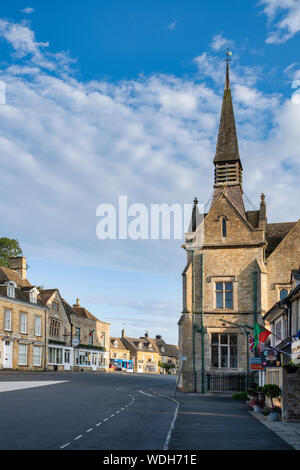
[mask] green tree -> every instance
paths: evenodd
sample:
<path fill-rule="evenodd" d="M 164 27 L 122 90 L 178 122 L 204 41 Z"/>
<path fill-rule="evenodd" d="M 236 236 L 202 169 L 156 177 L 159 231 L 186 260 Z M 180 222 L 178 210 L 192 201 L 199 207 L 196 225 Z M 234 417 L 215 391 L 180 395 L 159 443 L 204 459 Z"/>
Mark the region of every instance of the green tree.
<path fill-rule="evenodd" d="M 14 239 L 11 239 L 3 237 L 4 238 L 0 238 L 0 265 L 2 266 L 9 267 L 9 259 L 13 257 L 23 256 L 22 255 L 23 253 L 21 248 L 20 248 L 18 240 Z"/>

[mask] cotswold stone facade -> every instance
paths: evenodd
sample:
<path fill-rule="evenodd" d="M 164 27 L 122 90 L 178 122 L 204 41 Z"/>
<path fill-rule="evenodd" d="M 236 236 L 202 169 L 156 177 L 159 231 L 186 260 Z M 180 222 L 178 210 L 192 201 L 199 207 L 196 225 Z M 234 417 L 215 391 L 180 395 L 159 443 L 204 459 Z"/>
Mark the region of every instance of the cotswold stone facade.
<path fill-rule="evenodd" d="M 259 210 L 246 212 L 243 199 L 242 174 L 243 170 L 240 158 L 231 95 L 229 76 L 229 68 L 227 63 L 225 86 L 216 153 L 214 160 L 215 171 L 214 192 L 210 209 L 201 222 L 197 220 L 197 200 L 195 200 L 190 232 L 186 234 L 186 239 L 183 247 L 187 253 L 187 264 L 183 272 L 183 309 L 179 324 L 179 340 L 180 356 L 186 356 L 181 383 L 183 391 L 203 391 L 201 379 L 204 375 L 205 380 L 204 389 L 207 390 L 207 378 L 209 374 L 238 374 L 247 372 L 247 355 L 248 341 L 243 328 L 236 327 L 236 325 L 253 325 L 255 317 L 262 326 L 264 315 L 272 305 L 280 299 L 282 289 L 285 294 L 291 287 L 291 271 L 300 267 L 300 222 L 278 223 L 267 224 L 266 197 L 262 194 Z M 203 244 L 199 244 L 198 240 L 203 240 Z"/>

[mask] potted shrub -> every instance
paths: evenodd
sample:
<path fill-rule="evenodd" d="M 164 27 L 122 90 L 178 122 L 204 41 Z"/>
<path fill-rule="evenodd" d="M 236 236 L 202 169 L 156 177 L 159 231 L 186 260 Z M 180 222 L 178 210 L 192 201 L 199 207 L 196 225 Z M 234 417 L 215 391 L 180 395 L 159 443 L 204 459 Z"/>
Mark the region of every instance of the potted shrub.
<path fill-rule="evenodd" d="M 260 413 L 262 410 L 264 406 L 264 400 L 261 399 L 257 397 L 256 398 L 255 397 L 251 403 L 251 406 L 253 406 L 253 412 L 256 413 Z"/>
<path fill-rule="evenodd" d="M 269 409 L 269 413 L 267 417 L 268 421 L 278 421 L 280 408 L 273 405 L 273 399 L 279 397 L 281 394 L 281 390 L 279 386 L 275 384 L 266 384 L 263 388 L 265 395 L 271 399 L 271 408 Z"/>

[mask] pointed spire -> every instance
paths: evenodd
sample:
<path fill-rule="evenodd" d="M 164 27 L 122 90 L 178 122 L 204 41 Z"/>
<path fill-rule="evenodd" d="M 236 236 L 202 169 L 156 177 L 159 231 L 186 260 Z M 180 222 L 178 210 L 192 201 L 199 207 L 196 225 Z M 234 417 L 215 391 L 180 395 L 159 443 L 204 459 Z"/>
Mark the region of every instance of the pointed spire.
<path fill-rule="evenodd" d="M 224 90 L 230 90 L 230 86 L 229 73 L 229 55 L 231 55 L 230 51 L 227 48 L 226 54 L 227 58 L 226 59 L 226 73 L 225 86 Z"/>
<path fill-rule="evenodd" d="M 227 50 L 225 87 L 224 91 L 222 107 L 220 120 L 218 138 L 214 163 L 229 163 L 238 161 L 240 162 L 238 143 L 236 131 L 233 107 L 232 102 L 229 75 L 229 55 L 231 55 L 230 51 Z"/>
<path fill-rule="evenodd" d="M 197 210 L 198 200 L 196 197 L 194 200 L 194 205 L 192 213 L 192 232 L 195 232 L 197 228 Z"/>

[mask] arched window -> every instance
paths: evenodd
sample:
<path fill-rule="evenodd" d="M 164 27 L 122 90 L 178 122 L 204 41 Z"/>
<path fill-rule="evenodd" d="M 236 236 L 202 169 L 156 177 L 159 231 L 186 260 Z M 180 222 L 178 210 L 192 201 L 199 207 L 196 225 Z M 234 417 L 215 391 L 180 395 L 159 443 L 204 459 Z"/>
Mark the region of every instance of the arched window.
<path fill-rule="evenodd" d="M 225 217 L 223 217 L 222 220 L 222 238 L 226 238 L 227 232 L 227 221 Z"/>
<path fill-rule="evenodd" d="M 7 296 L 11 298 L 15 298 L 15 289 L 16 285 L 12 282 L 10 282 L 7 287 Z"/>

